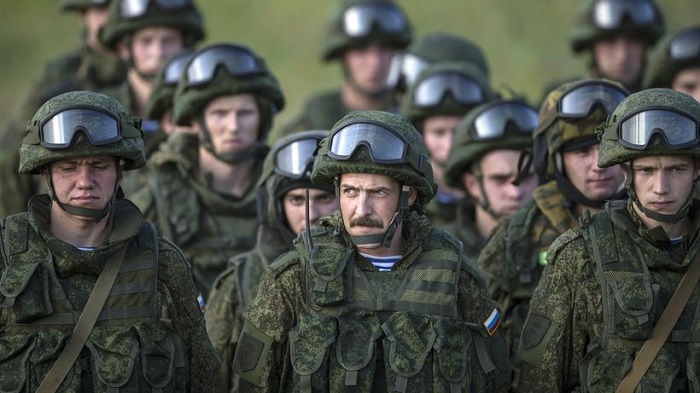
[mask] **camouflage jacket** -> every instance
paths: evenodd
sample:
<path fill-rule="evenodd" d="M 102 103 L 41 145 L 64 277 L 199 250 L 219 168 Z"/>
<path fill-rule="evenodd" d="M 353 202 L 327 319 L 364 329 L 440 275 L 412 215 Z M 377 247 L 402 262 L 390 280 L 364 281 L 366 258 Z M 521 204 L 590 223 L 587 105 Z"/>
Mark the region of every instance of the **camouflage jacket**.
<path fill-rule="evenodd" d="M 107 259 L 123 245 L 128 248 L 110 295 L 78 359 L 59 390 L 68 392 L 142 391 L 216 391 L 218 384 L 207 372 L 219 365 L 219 360 L 206 335 L 203 318 L 188 264 L 178 248 L 158 236 L 152 225 L 145 223 L 136 207 L 125 198 L 117 202 L 111 223 L 111 233 L 105 244 L 93 250 L 80 250 L 57 239 L 50 233 L 48 220 L 50 200 L 47 194 L 32 198 L 29 213 L 20 213 L 7 218 L 1 223 L 0 305 L 0 391 L 30 392 L 37 388 L 64 347 Z"/>
<path fill-rule="evenodd" d="M 482 249 L 486 240 L 481 237 L 476 227 L 475 218 L 475 206 L 472 200 L 464 199 L 459 203 L 456 215 L 456 221 L 450 232 L 456 236 L 463 244 L 463 252 L 470 260 L 475 261 Z"/>
<path fill-rule="evenodd" d="M 691 219 L 691 232 L 680 242 L 673 245 L 660 227 L 649 230 L 642 226 L 627 200 L 617 200 L 608 203 L 602 212 L 591 217 L 584 214 L 580 229 L 569 231 L 552 243 L 547 256 L 548 263 L 530 302 L 530 311 L 521 337 L 518 355 L 523 361 L 523 378 L 521 386 L 523 391 L 578 391 L 613 392 L 631 366 L 635 354 L 649 336 L 658 319 L 700 247 L 698 204 L 694 204 L 689 215 Z M 640 383 L 644 390 L 657 392 L 698 391 L 698 380 L 695 376 L 700 372 L 700 354 L 696 343 L 700 333 L 698 308 L 700 304 L 700 288 L 696 288 L 672 333 Z"/>
<path fill-rule="evenodd" d="M 342 225 L 341 215 L 337 212 L 324 218 L 312 232 L 311 242 L 302 236 L 297 242 L 297 249 L 280 257 L 263 275 L 258 293 L 246 312 L 246 320 L 234 362 L 234 369 L 241 377 L 241 391 L 386 391 L 392 389 L 405 392 L 445 391 L 459 389 L 463 391 L 505 391 L 508 383 L 509 364 L 500 332 L 486 330 L 498 311 L 494 302 L 487 297 L 481 275 L 460 253 L 459 242 L 447 233 L 432 227 L 425 217 L 413 213 L 403 224 L 403 256 L 390 272 L 380 272 L 367 260 L 357 253 Z M 308 254 L 307 241 L 312 247 L 312 257 Z"/>

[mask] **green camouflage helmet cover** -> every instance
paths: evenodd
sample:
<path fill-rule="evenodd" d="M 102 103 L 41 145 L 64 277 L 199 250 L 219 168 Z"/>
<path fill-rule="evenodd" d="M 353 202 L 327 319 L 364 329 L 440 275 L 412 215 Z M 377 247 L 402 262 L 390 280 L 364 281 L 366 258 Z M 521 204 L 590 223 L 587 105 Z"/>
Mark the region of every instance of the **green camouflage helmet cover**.
<path fill-rule="evenodd" d="M 602 168 L 626 162 L 640 157 L 666 155 L 681 155 L 700 156 L 700 144 L 696 144 L 690 147 L 679 149 L 673 149 L 667 146 L 664 139 L 657 134 L 652 139 L 645 149 L 641 150 L 628 149 L 618 142 L 618 128 L 620 121 L 636 113 L 651 109 L 667 109 L 671 111 L 683 113 L 695 120 L 696 124 L 700 124 L 700 104 L 688 95 L 671 89 L 661 88 L 653 88 L 640 91 L 629 96 L 620 104 L 606 122 L 600 125 L 597 132 L 601 141 L 600 146 L 598 166 Z M 664 131 L 673 132 L 673 129 Z"/>
<path fill-rule="evenodd" d="M 590 47 L 593 43 L 599 40 L 620 35 L 626 35 L 640 38 L 650 45 L 652 45 L 665 33 L 665 25 L 663 17 L 660 10 L 653 0 L 640 0 L 640 2 L 649 3 L 653 8 L 655 14 L 654 19 L 651 23 L 636 24 L 631 18 L 628 18 L 616 28 L 603 28 L 597 25 L 592 18 L 595 5 L 599 0 L 580 0 L 578 9 L 577 9 L 575 22 L 569 36 L 572 49 L 575 53 L 579 53 Z"/>
<path fill-rule="evenodd" d="M 539 115 L 539 124 L 533 133 L 534 146 L 533 150 L 535 170 L 543 182 L 547 179 L 552 179 L 554 175 L 556 155 L 566 143 L 579 139 L 591 138 L 596 136 L 596 127 L 605 120 L 610 113 L 606 113 L 600 105 L 593 111 L 583 118 L 572 119 L 560 118 L 558 108 L 560 99 L 566 93 L 586 84 L 596 84 L 607 85 L 619 89 L 626 95 L 630 95 L 626 88 L 617 82 L 605 79 L 585 79 L 562 84 L 547 94 L 540 108 Z M 538 142 L 544 138 L 545 145 L 541 147 Z M 535 151 L 542 147 L 544 151 Z"/>
<path fill-rule="evenodd" d="M 433 198 L 437 190 L 437 186 L 433 180 L 433 173 L 429 160 L 429 156 L 421 135 L 409 121 L 401 116 L 387 112 L 377 111 L 356 111 L 350 113 L 338 121 L 332 128 L 329 135 L 321 141 L 314 163 L 311 179 L 314 183 L 324 184 L 333 184 L 335 178 L 344 173 L 364 173 L 386 175 L 394 178 L 408 185 L 416 187 L 418 195 L 416 205 L 422 207 Z M 403 136 L 409 145 L 419 156 L 421 170 L 420 172 L 407 163 L 395 164 L 381 164 L 373 162 L 367 153 L 365 147 L 359 148 L 350 160 L 337 160 L 329 156 L 329 141 L 336 132 L 351 124 L 367 122 L 382 124 Z"/>
<path fill-rule="evenodd" d="M 110 3 L 108 19 L 100 30 L 99 35 L 100 42 L 106 47 L 114 50 L 122 38 L 140 29 L 151 27 L 170 27 L 182 30 L 185 46 L 192 46 L 203 39 L 205 35 L 201 14 L 192 0 L 186 6 L 170 10 L 160 8 L 157 1 L 149 1 L 148 10 L 144 15 L 131 18 L 122 18 L 120 10 L 121 3 L 126 0 L 115 0 Z"/>
<path fill-rule="evenodd" d="M 182 61 L 187 62 L 194 52 L 194 49 L 189 48 L 180 52 L 171 58 L 163 65 L 153 81 L 153 89 L 149 97 L 146 107 L 146 114 L 149 119 L 161 119 L 168 109 L 172 109 L 176 90 L 179 79 L 173 83 L 166 82 L 165 78 L 165 74 L 168 69 L 173 63 Z"/>
<path fill-rule="evenodd" d="M 285 105 L 284 95 L 276 78 L 267 67 L 265 61 L 251 50 L 245 46 L 233 44 L 213 44 L 233 47 L 250 52 L 256 58 L 257 66 L 264 72 L 250 76 L 232 76 L 222 67 L 218 67 L 212 80 L 204 84 L 193 86 L 187 86 L 186 71 L 182 76 L 178 84 L 175 95 L 173 109 L 173 118 L 176 125 L 187 126 L 202 113 L 205 107 L 216 98 L 228 95 L 250 94 L 256 97 L 256 101 L 263 106 L 260 108 L 261 116 L 261 128 L 258 140 L 265 141 L 267 134 L 271 128 L 274 115 L 283 109 Z M 211 46 L 207 46 L 192 55 L 191 62 L 200 53 Z"/>
<path fill-rule="evenodd" d="M 393 0 L 340 0 L 339 4 L 333 7 L 329 14 L 322 42 L 322 60 L 327 61 L 336 59 L 346 50 L 351 47 L 365 45 L 371 42 L 379 42 L 399 49 L 403 49 L 410 44 L 412 37 L 412 30 L 409 22 L 403 10 Z M 401 14 L 405 23 L 405 28 L 397 32 L 386 32 L 375 25 L 367 35 L 357 37 L 349 36 L 345 33 L 343 17 L 346 10 L 353 6 L 363 4 L 376 4 L 393 8 Z"/>
<path fill-rule="evenodd" d="M 480 113 L 510 101 L 497 99 L 480 105 L 470 111 L 460 122 L 457 127 L 450 150 L 445 168 L 445 181 L 449 186 L 462 190 L 466 190 L 462 181 L 462 174 L 471 171 L 473 164 L 477 162 L 486 154 L 495 150 L 516 150 L 521 151 L 530 147 L 531 141 L 531 136 L 513 129 L 513 127 L 507 126 L 505 132 L 502 136 L 485 140 L 474 140 L 474 122 Z"/>
<path fill-rule="evenodd" d="M 103 8 L 108 6 L 111 0 L 59 0 L 59 5 L 61 10 L 69 12 L 83 11 L 84 10 L 93 7 Z"/>
<path fill-rule="evenodd" d="M 674 79 L 677 73 L 687 68 L 700 66 L 700 51 L 694 56 L 681 59 L 675 59 L 671 57 L 670 50 L 670 45 L 676 38 L 687 34 L 691 34 L 697 37 L 700 32 L 700 25 L 679 30 L 675 34 L 665 36 L 654 48 L 650 55 L 644 82 L 645 88 L 671 88 Z M 700 39 L 696 44 L 700 49 Z"/>
<path fill-rule="evenodd" d="M 481 48 L 476 44 L 469 40 L 455 35 L 444 33 L 430 33 L 413 42 L 406 50 L 406 53 L 415 55 L 425 60 L 430 63 L 445 62 L 460 62 L 472 64 L 480 70 L 488 80 L 490 73 L 487 59 Z"/>
<path fill-rule="evenodd" d="M 407 118 L 421 131 L 421 122 L 427 117 L 439 115 L 449 115 L 464 116 L 473 108 L 485 102 L 491 101 L 495 98 L 495 94 L 489 84 L 487 77 L 474 65 L 465 63 L 453 62 L 440 62 L 429 66 L 419 74 L 417 78 L 402 99 L 401 106 L 401 115 Z M 480 86 L 483 93 L 483 101 L 473 104 L 462 104 L 456 101 L 452 96 L 448 95 L 443 97 L 437 106 L 425 107 L 415 105 L 414 98 L 417 88 L 423 80 L 429 77 L 441 74 L 458 74 L 463 75 L 473 80 Z"/>
<path fill-rule="evenodd" d="M 119 157 L 123 162 L 123 170 L 129 170 L 139 168 L 145 164 L 145 147 L 139 119 L 129 114 L 117 100 L 99 93 L 86 91 L 72 91 L 53 97 L 41 106 L 28 124 L 19 152 L 20 157 L 19 172 L 26 174 L 39 174 L 42 167 L 54 161 L 95 156 L 110 156 Z M 51 149 L 40 145 L 40 128 L 44 122 L 56 114 L 68 109 L 85 108 L 108 112 L 116 117 L 120 123 L 122 138 L 114 143 L 103 145 L 92 145 L 87 137 L 82 132 L 78 132 L 68 148 L 60 149 Z"/>

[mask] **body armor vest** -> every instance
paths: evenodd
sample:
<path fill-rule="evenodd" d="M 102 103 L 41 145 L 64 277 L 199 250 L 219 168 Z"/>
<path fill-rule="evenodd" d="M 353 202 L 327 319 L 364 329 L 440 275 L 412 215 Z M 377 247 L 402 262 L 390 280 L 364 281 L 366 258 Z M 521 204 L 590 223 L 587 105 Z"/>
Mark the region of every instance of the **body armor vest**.
<path fill-rule="evenodd" d="M 60 387 L 59 392 L 80 392 L 88 390 L 98 392 L 177 392 L 186 390 L 182 344 L 173 330 L 169 320 L 160 318 L 157 307 L 158 291 L 158 239 L 152 225 L 143 223 L 137 236 L 123 243 L 111 245 L 114 252 L 124 245 L 128 248 L 114 285 L 82 352 L 90 354 L 77 360 Z M 27 212 L 7 217 L 3 224 L 3 233 L 7 266 L 0 280 L 0 310 L 6 323 L 0 339 L 0 392 L 34 391 L 44 378 L 63 349 L 76 324 L 81 312 L 73 307 L 54 268 L 56 257 L 29 221 Z M 88 260 L 91 254 L 96 261 L 105 261 L 105 250 L 84 251 Z"/>
<path fill-rule="evenodd" d="M 655 325 L 685 273 L 685 269 L 657 268 L 658 262 L 669 259 L 667 255 L 638 236 L 613 223 L 609 211 L 605 210 L 592 218 L 586 213 L 581 221 L 582 232 L 589 248 L 589 255 L 594 259 L 596 274 L 601 286 L 603 313 L 603 330 L 601 339 L 592 345 L 581 364 L 580 373 L 582 386 L 586 392 L 607 392 L 614 391 L 631 365 L 635 355 L 650 336 Z M 696 288 L 671 334 L 639 384 L 643 391 L 656 392 L 700 392 L 698 377 L 700 369 L 700 291 Z M 691 251 L 686 255 L 683 265 L 695 258 L 696 252 Z"/>
<path fill-rule="evenodd" d="M 302 392 L 319 391 L 383 391 L 414 392 L 437 391 L 484 391 L 493 389 L 495 362 L 501 367 L 488 348 L 477 321 L 463 321 L 457 306 L 458 282 L 463 268 L 460 243 L 448 235 L 438 236 L 434 229 L 409 269 L 385 272 L 364 271 L 356 266 L 355 258 L 359 258 L 353 248 L 348 248 L 330 229 L 320 228 L 313 237 L 313 247 L 310 253 L 305 249 L 303 240 L 297 242 L 298 253 L 287 253 L 279 259 L 300 257 L 304 272 L 309 308 L 298 316 L 298 324 L 290 331 L 289 341 L 295 384 Z"/>

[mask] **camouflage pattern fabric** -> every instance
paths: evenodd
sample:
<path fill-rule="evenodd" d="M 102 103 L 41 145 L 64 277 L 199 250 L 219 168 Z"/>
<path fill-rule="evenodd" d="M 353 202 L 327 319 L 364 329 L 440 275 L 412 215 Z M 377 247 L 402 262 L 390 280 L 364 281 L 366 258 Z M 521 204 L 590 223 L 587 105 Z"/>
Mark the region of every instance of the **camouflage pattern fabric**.
<path fill-rule="evenodd" d="M 490 336 L 482 323 L 497 306 L 486 294 L 483 281 L 475 267 L 460 256 L 458 242 L 451 236 L 431 226 L 425 217 L 414 213 L 404 221 L 404 246 L 401 258 L 390 272 L 378 272 L 370 262 L 354 252 L 349 235 L 343 231 L 340 213 L 322 218 L 320 225 L 313 230 L 314 259 L 310 261 L 303 241 L 297 241 L 297 250 L 283 255 L 264 273 L 258 294 L 246 312 L 246 321 L 234 362 L 234 368 L 241 377 L 240 390 L 248 392 L 299 391 L 380 391 L 395 390 L 409 392 L 445 391 L 506 391 L 509 366 L 500 332 Z M 410 282 L 409 287 L 419 292 L 433 285 L 433 289 L 421 296 L 408 289 L 403 297 L 395 298 L 404 279 Z M 415 307 L 412 312 L 402 307 L 410 304 Z"/>
<path fill-rule="evenodd" d="M 32 198 L 29 213 L 21 213 L 1 222 L 2 232 L 0 321 L 0 391 L 33 391 L 39 384 L 63 348 L 75 324 L 75 317 L 65 318 L 81 312 L 108 257 L 125 243 L 128 249 L 114 288 L 105 305 L 106 312 L 96 323 L 81 354 L 59 390 L 67 392 L 108 392 L 117 388 L 124 391 L 143 391 L 184 392 L 217 391 L 218 381 L 208 372 L 219 365 L 219 360 L 206 335 L 203 316 L 198 301 L 189 266 L 179 249 L 169 242 L 157 236 L 151 225 L 143 222 L 141 214 L 133 204 L 123 199 L 116 204 L 111 223 L 111 232 L 105 244 L 93 250 L 81 251 L 52 236 L 48 225 L 50 200 L 47 194 Z"/>
<path fill-rule="evenodd" d="M 466 257 L 472 261 L 475 261 L 482 249 L 486 240 L 482 238 L 477 229 L 475 219 L 475 208 L 474 201 L 468 198 L 464 198 L 459 204 L 456 217 L 456 221 L 450 232 L 454 234 L 463 244 L 463 252 Z"/>
<path fill-rule="evenodd" d="M 522 329 L 529 310 L 529 302 L 536 287 L 546 262 L 547 249 L 554 240 L 568 230 L 578 228 L 578 222 L 564 206 L 564 197 L 558 190 L 554 181 L 536 187 L 532 200 L 510 216 L 501 220 L 493 231 L 488 241 L 479 255 L 476 263 L 486 275 L 489 295 L 500 304 L 504 311 L 504 321 L 501 326 L 510 352 L 514 373 L 512 381 L 515 390 L 520 380 L 520 361 L 516 354 Z"/>
<path fill-rule="evenodd" d="M 641 227 L 627 199 L 608 202 L 603 212 L 589 218 L 583 217 L 581 229 L 566 232 L 551 245 L 543 274 L 530 302 L 530 311 L 521 337 L 519 355 L 523 361 L 522 391 L 580 391 L 613 392 L 631 365 L 635 354 L 648 337 L 700 246 L 697 234 L 700 227 L 697 201 L 690 212 L 691 229 L 684 241 L 673 245 L 659 227 L 649 230 Z M 640 383 L 641 388 L 657 392 L 694 391 L 697 387 L 695 376 L 700 368 L 700 359 L 694 338 L 699 330 L 697 310 L 700 303 L 700 290 L 696 288 L 671 335 Z M 592 242 L 590 227 L 595 227 L 596 247 Z"/>

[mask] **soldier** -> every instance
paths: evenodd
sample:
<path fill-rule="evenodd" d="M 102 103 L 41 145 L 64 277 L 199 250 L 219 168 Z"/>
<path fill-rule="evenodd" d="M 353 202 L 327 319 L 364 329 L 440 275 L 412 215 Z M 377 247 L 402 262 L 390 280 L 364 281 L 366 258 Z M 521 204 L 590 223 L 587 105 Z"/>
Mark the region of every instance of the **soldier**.
<path fill-rule="evenodd" d="M 214 44 L 197 51 L 188 62 L 176 90 L 173 109 L 173 118 L 176 124 L 194 129 L 196 133 L 182 132 L 174 133 L 149 160 L 148 186 L 134 195 L 134 202 L 143 209 L 145 217 L 157 224 L 162 233 L 181 247 L 192 263 L 196 284 L 206 298 L 214 279 L 226 268 L 228 259 L 255 247 L 256 225 L 256 183 L 262 172 L 262 162 L 269 148 L 264 144 L 275 114 L 284 107 L 284 97 L 276 79 L 268 69 L 264 61 L 247 47 L 233 44 Z"/>
<path fill-rule="evenodd" d="M 538 183 L 535 175 L 529 171 L 519 184 L 513 184 L 517 174 L 520 154 L 530 146 L 532 133 L 537 125 L 537 111 L 523 102 L 516 100 L 493 100 L 470 111 L 458 125 L 445 168 L 445 181 L 447 185 L 464 191 L 466 196 L 459 203 L 455 225 L 453 232 L 464 244 L 464 253 L 470 258 L 476 258 L 499 219 L 511 213 L 532 198 L 532 192 Z"/>
<path fill-rule="evenodd" d="M 653 0 L 580 0 L 575 22 L 570 34 L 571 49 L 578 54 L 586 52 L 588 73 L 589 77 L 610 79 L 620 83 L 632 92 L 640 91 L 646 62 L 646 53 L 663 34 L 665 30 L 664 20 L 660 10 Z"/>
<path fill-rule="evenodd" d="M 436 190 L 426 149 L 417 130 L 403 117 L 382 111 L 356 111 L 341 119 L 321 142 L 311 176 L 313 183 L 334 184 L 339 197 L 340 211 L 321 219 L 318 226 L 298 239 L 295 250 L 277 259 L 263 275 L 257 296 L 247 309 L 245 323 L 234 361 L 234 370 L 241 378 L 241 391 L 382 391 L 416 392 L 439 391 L 501 391 L 508 384 L 509 364 L 497 326 L 500 321 L 497 305 L 486 295 L 483 281 L 474 266 L 462 256 L 460 242 L 446 232 L 432 227 L 427 219 L 416 211 L 432 198 Z"/>
<path fill-rule="evenodd" d="M 549 94 L 540 109 L 539 124 L 533 134 L 533 159 L 535 170 L 541 183 L 534 191 L 532 200 L 522 206 L 509 217 L 499 222 L 477 260 L 477 264 L 486 273 L 489 293 L 504 309 L 504 334 L 511 353 L 511 362 L 514 368 L 513 387 L 518 389 L 520 360 L 514 356 L 518 346 L 518 341 L 527 313 L 529 301 L 544 267 L 547 249 L 554 239 L 570 228 L 578 228 L 578 219 L 585 208 L 596 213 L 607 200 L 619 197 L 623 179 L 623 172 L 617 165 L 607 168 L 598 168 L 598 140 L 595 134 L 595 127 L 605 120 L 628 94 L 622 86 L 615 82 L 600 79 L 582 81 L 563 84 Z"/>
<path fill-rule="evenodd" d="M 401 115 L 409 119 L 422 135 L 430 157 L 434 178 L 438 188 L 435 198 L 426 207 L 427 215 L 433 225 L 448 230 L 452 230 L 456 219 L 458 202 L 463 199 L 463 191 L 447 186 L 444 181 L 445 167 L 456 127 L 464 116 L 473 108 L 495 98 L 485 75 L 472 65 L 454 62 L 439 62 L 424 69 L 411 84 L 401 103 Z"/>
<path fill-rule="evenodd" d="M 113 390 L 178 392 L 216 391 L 218 383 L 207 371 L 218 366 L 219 360 L 206 335 L 203 316 L 187 261 L 176 246 L 161 237 L 152 225 L 143 220 L 141 213 L 120 191 L 119 182 L 122 172 L 142 166 L 146 160 L 140 121 L 129 114 L 116 100 L 95 92 L 75 91 L 52 98 L 39 109 L 29 124 L 20 149 L 20 173 L 40 174 L 50 193 L 31 198 L 28 212 L 7 216 L 0 224 L 0 373 L 0 387 L 3 391 L 80 392 L 104 392 Z"/>
<path fill-rule="evenodd" d="M 583 214 L 579 229 L 569 231 L 554 241 L 549 249 L 546 266 L 530 303 L 530 309 L 520 341 L 519 357 L 523 360 L 523 391 L 670 392 L 693 392 L 700 366 L 697 345 L 698 276 L 700 272 L 697 201 L 693 200 L 693 189 L 700 173 L 698 130 L 700 123 L 700 105 L 691 96 L 669 89 L 648 89 L 628 96 L 597 130 L 600 141 L 599 167 L 608 167 L 620 164 L 625 174 L 625 186 L 630 199 L 612 200 L 597 215 Z"/>
<path fill-rule="evenodd" d="M 343 69 L 344 79 L 341 88 L 318 93 L 307 100 L 301 114 L 283 129 L 283 135 L 296 131 L 314 129 L 329 129 L 342 117 L 352 110 L 396 110 L 397 103 L 393 93 L 386 83 L 393 55 L 398 51 L 404 49 L 412 40 L 412 31 L 406 16 L 399 6 L 391 0 L 339 0 L 339 4 L 331 10 L 327 23 L 327 31 L 323 38 L 322 59 L 326 62 L 340 60 Z"/>
<path fill-rule="evenodd" d="M 310 175 L 313 158 L 319 140 L 328 135 L 328 131 L 306 131 L 294 133 L 278 140 L 266 157 L 263 173 L 258 183 L 258 218 L 259 222 L 256 247 L 252 250 L 232 258 L 227 269 L 215 281 L 207 303 L 206 323 L 208 334 L 222 358 L 222 378 L 227 384 L 228 391 L 238 391 L 237 382 L 231 369 L 234 354 L 243 325 L 243 312 L 257 293 L 260 278 L 265 270 L 277 257 L 294 248 L 293 240 L 306 228 L 308 217 L 308 224 L 315 226 L 321 216 L 327 215 L 337 209 L 337 199 L 332 185 L 310 183 Z M 307 203 L 309 215 L 305 214 Z"/>
<path fill-rule="evenodd" d="M 690 95 L 700 102 L 700 25 L 683 29 L 667 37 L 655 47 L 651 54 L 644 85 L 648 88 L 670 88 Z"/>

